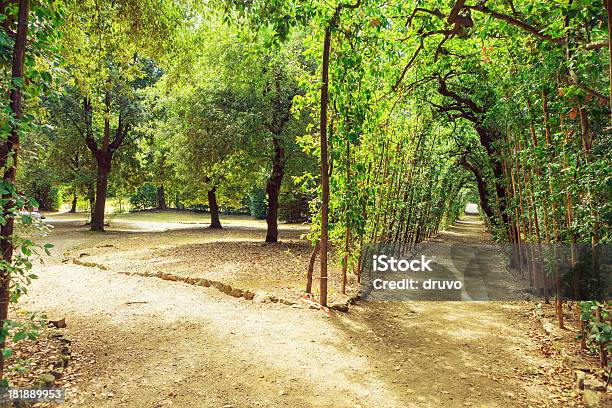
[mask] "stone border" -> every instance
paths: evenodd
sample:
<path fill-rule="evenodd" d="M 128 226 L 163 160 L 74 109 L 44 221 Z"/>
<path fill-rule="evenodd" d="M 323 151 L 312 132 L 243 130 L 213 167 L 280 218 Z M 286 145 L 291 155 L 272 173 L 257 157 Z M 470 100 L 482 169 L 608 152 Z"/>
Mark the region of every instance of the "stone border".
<path fill-rule="evenodd" d="M 196 278 L 160 272 L 155 273 L 125 272 L 118 272 L 121 274 L 130 276 L 153 277 L 168 281 L 185 283 L 191 285 L 205 287 L 213 287 L 221 292 L 234 297 L 253 301 L 256 303 L 277 303 L 289 306 L 296 307 L 298 303 L 288 299 L 275 296 L 267 292 L 254 292 L 250 290 L 241 289 L 219 281 L 203 278 Z M 310 309 L 321 309 L 329 315 L 331 309 L 343 313 L 348 313 L 349 305 L 355 304 L 362 297 L 360 292 L 344 301 L 332 303 L 328 308 L 324 308 L 316 302 L 305 296 L 300 299 L 308 305 Z"/>
<path fill-rule="evenodd" d="M 252 300 L 258 303 L 278 303 L 290 306 L 297 304 L 297 303 L 284 298 L 280 298 L 266 292 L 255 292 L 248 290 L 237 288 L 219 281 L 202 278 L 196 278 L 160 272 L 155 273 L 123 272 L 118 273 L 130 276 L 155 277 L 163 280 L 184 283 L 195 286 L 208 287 L 213 287 L 221 292 L 236 298 L 243 298 L 246 300 Z"/>
<path fill-rule="evenodd" d="M 246 300 L 252 300 L 258 303 L 278 303 L 290 306 L 298 305 L 297 303 L 288 299 L 278 297 L 266 292 L 253 292 L 248 290 L 237 288 L 219 281 L 202 278 L 195 278 L 160 272 L 154 273 L 122 272 L 117 273 L 130 276 L 152 277 L 156 277 L 163 280 L 186 283 L 191 285 L 205 287 L 213 287 L 221 292 L 237 298 L 243 298 Z M 349 306 L 354 304 L 362 299 L 362 294 L 360 290 L 355 295 L 342 302 L 333 302 L 327 308 L 323 307 L 308 297 L 302 297 L 301 300 L 308 304 L 310 309 L 321 309 L 329 314 L 329 310 L 333 310 L 344 313 L 349 313 Z M 107 266 L 93 262 L 82 261 L 76 257 L 69 259 L 64 259 L 63 263 L 71 262 L 80 266 L 97 268 L 103 270 L 109 270 Z"/>
<path fill-rule="evenodd" d="M 63 376 L 64 370 L 68 365 L 72 357 L 70 346 L 72 341 L 66 334 L 58 331 L 58 332 L 49 333 L 48 338 L 58 339 L 62 343 L 61 352 L 57 360 L 52 362 L 52 370 L 44 374 L 40 375 L 38 379 L 40 387 L 45 387 L 50 388 L 54 387 L 54 383 Z"/>

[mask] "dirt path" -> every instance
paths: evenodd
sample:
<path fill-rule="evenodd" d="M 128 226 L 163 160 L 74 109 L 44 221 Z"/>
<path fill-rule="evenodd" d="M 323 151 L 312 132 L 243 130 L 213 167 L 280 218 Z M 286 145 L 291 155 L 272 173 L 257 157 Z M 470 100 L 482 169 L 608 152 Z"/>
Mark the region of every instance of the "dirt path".
<path fill-rule="evenodd" d="M 33 286 L 27 307 L 46 310 L 51 315 L 66 316 L 75 356 L 85 362 L 74 387 L 69 389 L 67 407 L 385 407 L 446 407 L 465 406 L 486 407 L 571 406 L 571 396 L 561 390 L 569 387 L 558 359 L 542 352 L 538 328 L 531 320 L 530 305 L 522 303 L 468 302 L 369 302 L 353 307 L 348 315 L 335 314 L 330 318 L 319 311 L 276 304 L 260 304 L 227 296 L 215 290 L 152 278 L 122 275 L 113 269 L 105 270 L 53 261 L 39 268 L 40 279 Z M 458 224 L 443 239 L 487 239 L 480 224 Z M 58 230 L 56 240 L 62 251 L 77 246 L 85 249 L 96 241 L 88 234 L 67 241 Z M 124 247 L 136 237 L 116 235 L 112 239 L 118 248 Z"/>

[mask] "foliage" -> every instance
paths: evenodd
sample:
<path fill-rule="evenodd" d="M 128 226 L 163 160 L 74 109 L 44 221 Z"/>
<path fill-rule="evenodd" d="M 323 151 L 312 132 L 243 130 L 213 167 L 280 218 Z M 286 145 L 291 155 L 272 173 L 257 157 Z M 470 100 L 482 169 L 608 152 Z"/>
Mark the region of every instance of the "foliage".
<path fill-rule="evenodd" d="M 274 42 L 283 43 L 294 29 L 308 28 L 305 56 L 316 61 L 318 69 L 304 76 L 307 89 L 293 101 L 297 108 L 311 110 L 311 126 L 300 142 L 306 151 L 319 157 L 317 105 L 329 101 L 328 140 L 331 172 L 330 240 L 348 254 L 359 251 L 363 242 L 393 242 L 411 245 L 429 236 L 457 216 L 466 186 L 478 195 L 482 212 L 496 239 L 517 245 L 523 242 L 568 242 L 608 244 L 611 214 L 609 173 L 610 115 L 608 66 L 606 10 L 587 1 L 535 2 L 530 1 L 444 2 L 426 0 L 417 2 L 360 0 L 353 3 L 310 2 L 306 5 L 290 2 L 228 1 L 242 18 L 260 27 Z M 325 33 L 331 34 L 332 54 L 329 63 L 329 100 L 321 101 L 321 45 Z M 312 202 L 311 209 L 314 221 L 310 239 L 316 240 L 319 233 L 319 199 Z M 343 246 L 344 237 L 351 235 L 351 245 Z"/>
<path fill-rule="evenodd" d="M 249 203 L 250 215 L 258 219 L 265 219 L 267 214 L 266 197 L 265 191 L 261 188 L 253 188 L 249 196 Z"/>
<path fill-rule="evenodd" d="M 586 324 L 586 335 L 587 345 L 592 353 L 599 353 L 599 345 L 604 345 L 608 354 L 612 353 L 612 323 L 611 316 L 612 310 L 609 303 L 604 303 L 596 301 L 584 301 L 580 303 L 581 313 L 581 318 Z M 612 368 L 612 361 L 608 361 L 608 365 Z"/>
<path fill-rule="evenodd" d="M 36 334 L 36 325 L 33 318 L 27 322 L 7 319 L 8 308 L 16 303 L 22 295 L 27 293 L 27 285 L 37 276 L 31 273 L 32 262 L 42 248 L 47 254 L 52 245 L 37 245 L 28 238 L 33 230 L 45 233 L 46 227 L 39 219 L 29 215 L 39 204 L 34 198 L 25 196 L 16 186 L 20 139 L 30 132 L 40 132 L 40 124 L 36 116 L 42 116 L 40 96 L 51 89 L 52 75 L 59 65 L 56 57 L 58 29 L 62 14 L 62 5 L 47 1 L 33 3 L 29 14 L 25 2 L 2 4 L 0 11 L 0 21 L 2 25 L 0 32 L 0 64 L 3 92 L 0 101 L 0 139 L 1 143 L 0 170 L 4 174 L 0 183 L 0 215 L 2 258 L 0 262 L 0 282 L 2 302 L 2 328 L 0 339 L 3 360 L 11 355 L 10 349 L 6 348 L 6 339 L 11 335 L 15 343 L 27 337 L 34 338 Z M 2 377 L 2 386 L 8 385 L 6 379 Z M 19 16 L 24 17 L 24 23 L 19 23 Z"/>
<path fill-rule="evenodd" d="M 308 204 L 310 197 L 299 190 L 290 187 L 288 190 L 281 195 L 279 206 L 279 218 L 285 222 L 292 223 L 304 222 L 308 220 L 309 216 L 309 208 Z"/>
<path fill-rule="evenodd" d="M 37 244 L 28 237 L 35 233 L 44 235 L 49 231 L 49 227 L 38 218 L 29 214 L 40 205 L 34 200 L 18 193 L 12 184 L 4 181 L 0 183 L 0 206 L 4 207 L 4 212 L 0 218 L 0 225 L 5 225 L 9 217 L 15 219 L 19 233 L 12 236 L 12 242 L 14 250 L 11 261 L 4 259 L 0 260 L 0 268 L 6 274 L 9 284 L 9 301 L 11 305 L 17 304 L 22 296 L 27 294 L 29 286 L 33 279 L 38 279 L 37 275 L 31 272 L 33 259 L 40 258 L 40 250 L 49 255 L 53 244 Z M 30 313 L 27 319 L 5 319 L 0 334 L 0 339 L 6 339 L 12 336 L 12 342 L 16 343 L 27 338 L 31 340 L 36 339 L 45 316 Z M 12 352 L 8 346 L 2 349 L 3 358 L 11 358 Z M 6 379 L 3 379 L 3 385 L 7 385 Z"/>
<path fill-rule="evenodd" d="M 158 191 L 156 187 L 149 183 L 145 183 L 137 189 L 135 193 L 129 197 L 129 201 L 132 207 L 132 208 L 141 210 L 153 208 L 158 205 Z"/>

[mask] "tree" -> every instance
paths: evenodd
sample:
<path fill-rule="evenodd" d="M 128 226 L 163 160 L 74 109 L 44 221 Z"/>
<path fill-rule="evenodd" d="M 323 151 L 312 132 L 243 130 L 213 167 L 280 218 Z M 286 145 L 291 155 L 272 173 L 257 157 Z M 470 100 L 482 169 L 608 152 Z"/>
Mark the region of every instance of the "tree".
<path fill-rule="evenodd" d="M 56 28 L 59 20 L 59 4 L 44 2 L 36 3 L 33 7 L 28 0 L 0 3 L 1 26 L 0 33 L 3 45 L 0 55 L 0 62 L 3 73 L 4 89 L 8 90 L 2 99 L 3 124 L 0 128 L 0 167 L 3 177 L 0 188 L 0 205 L 2 209 L 0 220 L 0 249 L 2 256 L 0 263 L 0 343 L 2 350 L 0 354 L 0 377 L 3 387 L 8 383 L 3 376 L 5 367 L 5 358 L 11 353 L 6 347 L 6 339 L 14 328 L 26 332 L 20 323 L 8 321 L 9 304 L 17 302 L 19 298 L 26 290 L 25 286 L 31 282 L 32 277 L 28 272 L 31 267 L 30 257 L 36 252 L 33 242 L 16 234 L 16 224 L 26 228 L 36 223 L 31 217 L 18 215 L 22 209 L 30 210 L 38 205 L 34 199 L 25 197 L 17 188 L 16 181 L 22 136 L 38 127 L 33 114 L 38 106 L 41 93 L 49 90 L 51 79 L 50 68 L 56 63 L 53 52 L 57 36 Z M 46 252 L 52 246 L 44 245 Z"/>
<path fill-rule="evenodd" d="M 175 124 L 174 133 L 175 137 L 172 149 L 173 158 L 179 177 L 197 201 L 201 197 L 206 197 L 211 215 L 210 228 L 221 228 L 218 194 L 222 195 L 223 200 L 235 201 L 241 200 L 246 188 L 239 188 L 237 196 L 235 186 L 249 185 L 248 174 L 249 163 L 244 153 L 251 142 L 248 131 L 255 127 L 249 123 L 253 118 L 248 112 L 248 97 L 231 91 L 200 89 L 192 90 L 189 95 L 174 101 L 172 110 L 176 115 L 173 120 Z"/>
<path fill-rule="evenodd" d="M 0 288 L 0 323 L 4 324 L 8 315 L 10 279 L 10 269 L 13 258 L 14 245 L 12 240 L 14 232 L 14 218 L 11 214 L 13 202 L 13 193 L 14 189 L 20 138 L 20 121 L 23 117 L 22 106 L 24 75 L 24 67 L 28 29 L 30 5 L 29 0 L 20 0 L 18 4 L 15 39 L 12 51 L 10 105 L 12 113 L 12 121 L 9 135 L 0 147 L 0 168 L 4 170 L 3 181 L 5 191 L 2 195 L 2 200 L 5 204 L 3 215 L 6 220 L 0 231 L 0 249 L 2 253 L 2 264 Z M 3 379 L 4 367 L 4 357 L 3 353 L 0 357 L 0 379 Z M 4 350 L 6 338 L 4 332 L 0 344 Z M 8 34 L 9 23 L 5 27 L 5 34 Z M 2 10 L 4 16 L 7 17 L 6 10 Z"/>
<path fill-rule="evenodd" d="M 97 166 L 95 196 L 90 228 L 95 231 L 104 231 L 104 217 L 109 175 L 115 152 L 122 146 L 141 118 L 140 105 L 143 96 L 141 91 L 159 77 L 148 60 L 142 58 L 152 41 L 159 40 L 161 44 L 169 26 L 166 13 L 156 14 L 147 2 L 104 2 L 87 1 L 71 3 L 70 19 L 66 23 L 63 45 L 64 57 L 70 68 L 70 80 L 82 107 L 79 111 L 72 111 L 74 123 L 95 160 Z M 173 3 L 158 2 L 159 10 L 167 10 Z"/>
<path fill-rule="evenodd" d="M 271 55 L 268 62 L 260 61 L 263 76 L 267 78 L 267 83 L 262 96 L 263 105 L 259 108 L 264 119 L 266 129 L 269 133 L 264 148 L 271 150 L 270 159 L 271 169 L 266 183 L 267 205 L 267 213 L 266 217 L 267 227 L 265 242 L 272 243 L 278 241 L 279 196 L 286 173 L 288 162 L 298 159 L 299 151 L 296 140 L 299 135 L 304 133 L 307 115 L 292 116 L 293 99 L 304 92 L 298 85 L 298 79 L 307 68 L 300 55 L 301 49 L 299 44 L 303 38 L 303 33 L 297 33 L 280 47 L 259 51 L 264 55 Z"/>
<path fill-rule="evenodd" d="M 264 33 L 259 33 L 247 24 L 239 27 L 225 23 L 212 14 L 203 16 L 209 24 L 189 28 L 184 36 L 189 52 L 171 60 L 167 69 L 167 83 L 173 88 L 168 91 L 174 107 L 170 110 L 175 113 L 176 134 L 192 135 L 174 144 L 181 153 L 174 157 L 181 168 L 198 163 L 197 174 L 180 169 L 181 177 L 189 179 L 192 189 L 199 190 L 205 185 L 214 226 L 219 227 L 217 212 L 218 188 L 231 187 L 227 182 L 231 179 L 242 185 L 259 186 L 261 177 L 252 175 L 267 172 L 265 186 L 267 197 L 267 228 L 266 242 L 276 242 L 278 238 L 278 219 L 279 197 L 289 163 L 300 154 L 296 139 L 306 126 L 305 116 L 294 117 L 292 113 L 293 97 L 301 92 L 298 79 L 305 68 L 301 52 L 301 35 L 295 35 L 282 47 L 270 47 Z M 226 160 L 234 161 L 237 156 L 244 162 L 236 169 L 224 169 L 223 174 L 217 174 L 212 170 Z M 185 64 L 195 65 L 197 74 L 185 79 Z M 194 153 L 186 154 L 179 146 L 192 148 Z M 222 194 L 232 201 L 239 199 Z M 211 128 L 217 129 L 213 136 Z"/>

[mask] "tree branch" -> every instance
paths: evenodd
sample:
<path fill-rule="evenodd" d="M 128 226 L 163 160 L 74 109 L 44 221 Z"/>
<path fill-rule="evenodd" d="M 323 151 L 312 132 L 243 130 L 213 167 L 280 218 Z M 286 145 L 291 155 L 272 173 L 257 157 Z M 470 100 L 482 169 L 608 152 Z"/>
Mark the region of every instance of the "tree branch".
<path fill-rule="evenodd" d="M 412 21 L 418 12 L 421 12 L 430 14 L 437 17 L 442 20 L 444 20 L 445 15 L 443 13 L 436 9 L 435 10 L 431 10 L 419 7 L 416 7 L 408 18 L 406 22 L 406 27 L 409 27 L 412 23 Z"/>
<path fill-rule="evenodd" d="M 587 50 L 597 50 L 603 48 L 608 48 L 609 46 L 609 40 L 603 40 L 599 41 L 593 42 L 586 44 L 584 48 Z"/>
<path fill-rule="evenodd" d="M 439 82 L 438 92 L 444 96 L 450 97 L 460 104 L 465 106 L 475 113 L 484 113 L 484 110 L 471 100 L 463 97 L 448 88 L 446 80 L 452 73 L 448 73 L 445 77 L 438 77 L 438 84 Z"/>
<path fill-rule="evenodd" d="M 541 30 L 517 18 L 501 13 L 495 11 L 490 9 L 482 4 L 472 6 L 464 6 L 466 9 L 479 11 L 479 12 L 491 15 L 492 17 L 509 23 L 512 25 L 519 27 L 528 32 L 541 39 L 550 41 L 557 44 L 565 44 L 565 38 L 555 38 L 550 35 L 542 33 Z M 459 0 L 460 2 L 464 0 Z"/>
<path fill-rule="evenodd" d="M 422 38 L 419 46 L 409 61 L 405 66 L 400 76 L 396 82 L 392 87 L 393 92 L 395 92 L 403 80 L 408 70 L 413 63 L 420 52 L 423 49 L 424 45 L 423 39 Z"/>
<path fill-rule="evenodd" d="M 85 97 L 83 101 L 83 109 L 85 116 L 85 123 L 86 127 L 85 134 L 85 138 L 86 144 L 93 154 L 96 155 L 98 151 L 98 147 L 96 142 L 93 136 L 92 121 L 92 106 L 87 97 Z"/>

